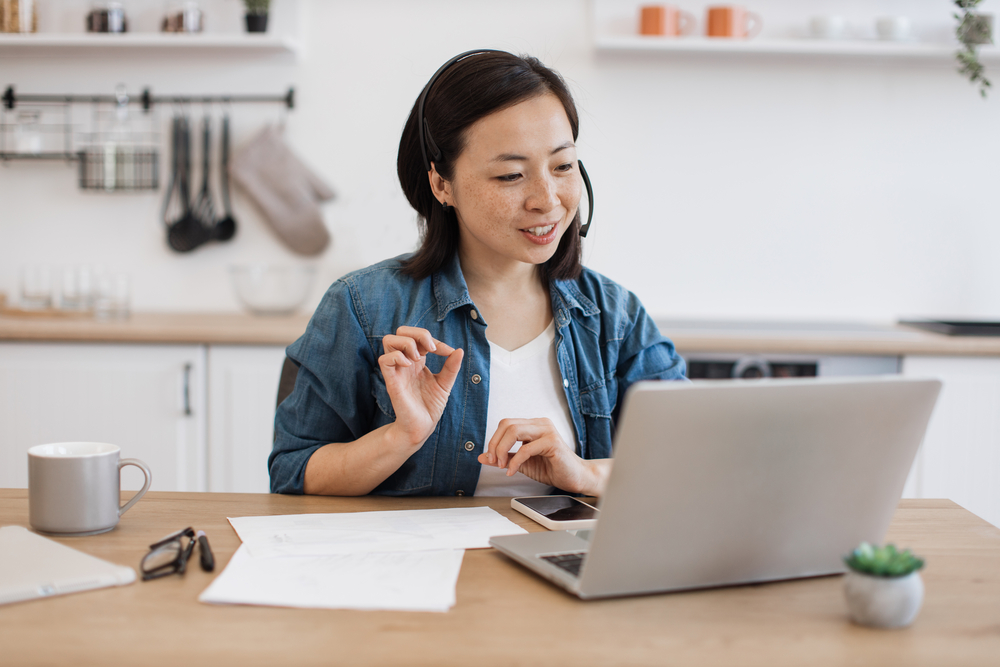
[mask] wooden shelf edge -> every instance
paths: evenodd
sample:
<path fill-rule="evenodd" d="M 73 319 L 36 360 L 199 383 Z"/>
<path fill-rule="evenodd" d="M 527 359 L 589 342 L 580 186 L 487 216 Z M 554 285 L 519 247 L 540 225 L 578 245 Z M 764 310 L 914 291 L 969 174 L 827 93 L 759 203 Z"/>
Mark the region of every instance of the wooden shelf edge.
<path fill-rule="evenodd" d="M 10 34 L 0 35 L 0 51 L 55 49 L 60 50 L 85 50 L 92 51 L 129 49 L 140 50 L 216 50 L 247 51 L 263 53 L 285 53 L 297 56 L 300 50 L 298 42 L 290 37 L 241 33 L 225 34 L 174 34 L 152 33 L 100 34 L 68 34 L 64 35 L 40 33 L 28 34 Z"/>
<path fill-rule="evenodd" d="M 703 55 L 817 56 L 843 58 L 926 59 L 946 60 L 953 57 L 959 49 L 958 44 L 907 42 L 887 42 L 871 40 L 842 40 L 784 39 L 733 40 L 692 37 L 671 38 L 630 35 L 601 35 L 596 38 L 595 47 L 598 52 L 622 52 Z M 989 61 L 1000 60 L 1000 47 L 985 46 L 980 48 L 980 58 Z"/>

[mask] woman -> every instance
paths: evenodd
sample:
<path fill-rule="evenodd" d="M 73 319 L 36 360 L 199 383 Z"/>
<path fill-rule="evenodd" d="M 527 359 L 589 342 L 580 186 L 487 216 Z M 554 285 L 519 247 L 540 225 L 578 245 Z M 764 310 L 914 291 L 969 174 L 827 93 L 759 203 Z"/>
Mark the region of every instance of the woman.
<path fill-rule="evenodd" d="M 539 495 L 555 490 L 598 496 L 609 473 L 613 429 L 625 390 L 639 379 L 682 379 L 685 365 L 630 292 L 580 264 L 580 205 L 582 182 L 575 146 L 579 119 L 571 96 L 560 76 L 533 58 L 492 51 L 465 53 L 443 66 L 422 92 L 404 128 L 396 164 L 401 185 L 422 223 L 422 244 L 415 254 L 394 258 L 345 276 L 331 286 L 302 337 L 288 349 L 288 356 L 300 366 L 294 390 L 276 411 L 274 448 L 269 460 L 272 492 L 341 495 Z"/>

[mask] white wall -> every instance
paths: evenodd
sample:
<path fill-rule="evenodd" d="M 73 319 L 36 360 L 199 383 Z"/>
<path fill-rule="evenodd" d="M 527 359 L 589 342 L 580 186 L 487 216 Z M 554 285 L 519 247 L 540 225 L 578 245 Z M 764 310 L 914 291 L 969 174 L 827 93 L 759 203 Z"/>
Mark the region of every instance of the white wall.
<path fill-rule="evenodd" d="M 612 55 L 595 53 L 592 4 L 583 0 L 385 0 L 375 3 L 340 0 L 274 0 L 286 26 L 299 22 L 304 51 L 300 59 L 142 55 L 123 60 L 106 54 L 55 58 L 0 57 L 0 85 L 13 82 L 21 92 L 109 92 L 119 82 L 160 92 L 277 92 L 296 84 L 300 106 L 288 118 L 288 138 L 296 150 L 331 182 L 341 197 L 324 209 L 334 246 L 317 261 L 326 282 L 347 271 L 413 248 L 417 238 L 413 218 L 395 180 L 395 156 L 400 128 L 422 85 L 442 61 L 466 48 L 489 47 L 531 53 L 562 72 L 576 94 L 583 122 L 579 149 L 597 188 L 596 218 L 585 248 L 586 263 L 634 289 L 657 316 L 742 317 L 891 320 L 904 313 L 996 317 L 1000 312 L 1000 231 L 992 195 L 1000 171 L 993 156 L 1000 141 L 1000 99 L 983 102 L 948 62 L 708 57 L 671 58 L 655 54 Z M 167 249 L 158 218 L 160 195 L 80 194 L 73 169 L 60 165 L 20 163 L 0 167 L 0 290 L 17 291 L 17 269 L 25 263 L 95 263 L 133 274 L 135 308 L 142 310 L 236 310 L 225 267 L 245 261 L 302 262 L 280 246 L 243 198 L 236 199 L 240 231 L 236 241 L 179 256 Z M 793 33 L 814 13 L 835 11 L 856 19 L 861 33 L 879 13 L 910 13 L 922 37 L 944 38 L 950 29 L 951 4 L 942 0 L 807 2 L 770 0 L 756 4 L 772 37 Z M 238 109 L 238 137 L 279 116 L 274 108 Z M 239 30 L 233 0 L 221 0 L 222 30 Z M 681 2 L 699 14 L 706 2 Z"/>

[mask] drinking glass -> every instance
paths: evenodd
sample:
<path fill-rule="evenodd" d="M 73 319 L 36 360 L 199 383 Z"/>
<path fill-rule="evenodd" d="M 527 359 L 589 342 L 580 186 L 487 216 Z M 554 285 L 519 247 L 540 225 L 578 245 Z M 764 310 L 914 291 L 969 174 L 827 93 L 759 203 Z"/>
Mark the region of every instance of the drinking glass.
<path fill-rule="evenodd" d="M 23 308 L 31 310 L 45 309 L 52 306 L 52 272 L 49 266 L 26 266 L 21 269 L 21 303 Z"/>
<path fill-rule="evenodd" d="M 130 275 L 122 273 L 115 274 L 102 274 L 97 277 L 97 287 L 94 302 L 94 314 L 97 319 L 127 319 L 130 312 Z"/>

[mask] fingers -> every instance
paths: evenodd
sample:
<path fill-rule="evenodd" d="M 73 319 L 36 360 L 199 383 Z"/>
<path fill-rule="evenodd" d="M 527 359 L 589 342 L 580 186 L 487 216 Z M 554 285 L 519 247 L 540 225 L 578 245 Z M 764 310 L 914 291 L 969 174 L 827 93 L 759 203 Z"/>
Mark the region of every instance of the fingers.
<path fill-rule="evenodd" d="M 509 451 L 518 441 L 525 442 L 537 440 L 550 433 L 559 438 L 553 423 L 547 417 L 537 419 L 504 419 L 499 422 L 497 429 L 487 446 L 487 454 L 488 462 L 492 465 L 497 465 L 502 468 L 507 466 Z"/>
<path fill-rule="evenodd" d="M 402 326 L 396 329 L 396 336 L 408 338 L 420 344 L 425 352 L 432 352 L 436 350 L 435 342 L 429 331 L 423 328 Z"/>
<path fill-rule="evenodd" d="M 459 373 L 464 355 L 464 350 L 447 348 L 451 350 L 441 370 L 436 376 L 438 383 L 444 391 L 450 393 Z M 438 345 L 439 352 L 448 346 L 439 342 Z"/>
<path fill-rule="evenodd" d="M 454 348 L 433 338 L 427 330 L 422 328 L 405 326 L 398 328 L 395 334 L 390 334 L 383 337 L 383 348 L 386 355 L 397 350 L 403 352 L 409 359 L 416 361 L 430 352 L 444 356 L 449 355 L 454 352 Z"/>
<path fill-rule="evenodd" d="M 520 448 L 510 459 L 507 465 L 507 477 L 512 476 L 516 474 L 523 463 L 533 456 L 539 453 L 535 451 L 537 446 L 536 442 L 523 443 Z"/>
<path fill-rule="evenodd" d="M 387 369 L 398 367 L 407 367 L 412 366 L 415 362 L 409 358 L 401 351 L 397 350 L 383 355 L 379 357 L 378 362 L 383 371 Z"/>

